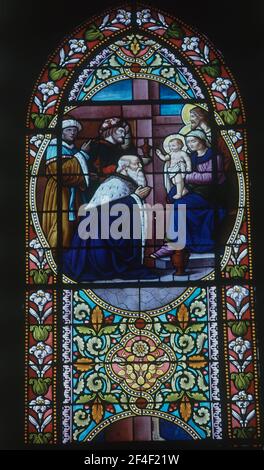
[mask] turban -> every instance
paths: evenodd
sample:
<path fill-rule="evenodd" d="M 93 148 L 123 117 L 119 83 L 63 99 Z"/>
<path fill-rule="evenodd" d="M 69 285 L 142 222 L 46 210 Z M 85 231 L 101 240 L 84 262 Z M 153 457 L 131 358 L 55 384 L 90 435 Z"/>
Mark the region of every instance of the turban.
<path fill-rule="evenodd" d="M 119 118 L 115 117 L 113 118 L 109 118 L 104 120 L 100 127 L 99 132 L 101 135 L 104 131 L 117 127 L 124 127 L 125 125 L 124 121 L 123 121 Z"/>
<path fill-rule="evenodd" d="M 63 119 L 62 125 L 62 129 L 64 129 L 70 127 L 75 127 L 79 130 L 77 131 L 81 131 L 82 127 L 82 126 L 77 120 L 73 119 L 65 119 L 64 121 Z"/>

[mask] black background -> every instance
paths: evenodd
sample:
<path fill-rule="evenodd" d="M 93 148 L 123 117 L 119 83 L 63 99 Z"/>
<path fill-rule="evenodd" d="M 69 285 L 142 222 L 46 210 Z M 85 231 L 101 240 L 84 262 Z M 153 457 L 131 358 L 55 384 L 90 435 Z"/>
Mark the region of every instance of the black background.
<path fill-rule="evenodd" d="M 50 54 L 56 49 L 64 37 L 70 33 L 74 28 L 94 14 L 103 12 L 104 8 L 119 5 L 113 1 L 98 0 L 91 2 L 86 0 L 64 1 L 58 0 L 28 1 L 0 0 L 0 85 L 1 89 L 0 114 L 1 151 L 0 160 L 0 199 L 1 203 L 0 222 L 1 263 L 0 268 L 1 281 L 0 344 L 1 352 L 0 391 L 1 395 L 0 432 L 0 449 L 23 449 L 24 419 L 24 313 L 23 307 L 24 285 L 24 165 L 25 158 L 24 139 L 26 112 L 33 87 Z M 251 183 L 254 271 L 257 288 L 257 320 L 260 354 L 263 350 L 262 343 L 264 307 L 264 261 L 262 244 L 264 239 L 264 211 L 262 206 L 264 186 L 264 107 L 263 96 L 264 78 L 263 74 L 264 46 L 264 4 L 261 0 L 241 1 L 176 0 L 178 1 L 157 0 L 150 3 L 173 14 L 206 35 L 222 53 L 238 84 L 246 109 L 249 137 L 249 166 Z"/>

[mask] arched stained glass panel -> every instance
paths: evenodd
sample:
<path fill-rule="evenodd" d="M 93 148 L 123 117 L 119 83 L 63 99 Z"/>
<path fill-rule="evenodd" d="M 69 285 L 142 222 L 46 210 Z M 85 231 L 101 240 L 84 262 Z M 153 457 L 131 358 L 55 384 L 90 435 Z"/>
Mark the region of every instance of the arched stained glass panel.
<path fill-rule="evenodd" d="M 135 8 L 128 4 L 91 19 L 63 42 L 42 72 L 33 92 L 27 119 L 27 292 L 26 297 L 27 339 L 26 440 L 35 443 L 56 443 L 60 435 L 63 443 L 130 441 L 253 439 L 256 443 L 260 436 L 260 425 L 254 317 L 254 286 L 252 275 L 248 181 L 246 124 L 244 109 L 236 83 L 221 55 L 205 37 L 170 15 L 138 3 Z"/>

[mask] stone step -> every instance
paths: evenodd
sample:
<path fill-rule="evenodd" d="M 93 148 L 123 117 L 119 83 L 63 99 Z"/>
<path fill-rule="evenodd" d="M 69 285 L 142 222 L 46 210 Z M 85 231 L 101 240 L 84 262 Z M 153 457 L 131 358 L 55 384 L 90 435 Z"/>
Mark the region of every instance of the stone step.
<path fill-rule="evenodd" d="M 214 267 L 215 261 L 215 255 L 212 253 L 202 253 L 200 254 L 196 253 L 192 253 L 190 256 L 188 264 L 188 268 L 195 268 L 210 267 Z"/>
<path fill-rule="evenodd" d="M 156 269 L 172 269 L 173 267 L 171 261 L 172 260 L 168 257 L 164 257 L 155 260 L 155 265 Z"/>
<path fill-rule="evenodd" d="M 196 268 L 213 267 L 214 267 L 215 257 L 216 256 L 212 253 L 191 253 L 190 256 L 187 266 L 188 269 Z M 173 268 L 170 257 L 163 257 L 165 258 L 156 259 L 155 262 L 155 267 L 158 269 L 171 269 Z"/>

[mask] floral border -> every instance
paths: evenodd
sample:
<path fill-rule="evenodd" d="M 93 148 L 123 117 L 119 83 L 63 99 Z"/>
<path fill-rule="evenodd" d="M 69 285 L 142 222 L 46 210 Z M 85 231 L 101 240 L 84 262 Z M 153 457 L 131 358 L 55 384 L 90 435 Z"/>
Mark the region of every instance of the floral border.
<path fill-rule="evenodd" d="M 64 90 L 71 79 L 76 70 L 98 46 L 104 45 L 110 37 L 131 31 L 135 28 L 139 31 L 148 31 L 153 37 L 162 38 L 164 43 L 177 50 L 184 59 L 194 68 L 209 92 L 210 98 L 215 109 L 219 114 L 226 125 L 230 126 L 245 122 L 245 116 L 243 104 L 241 100 L 238 88 L 231 73 L 224 63 L 222 56 L 205 36 L 192 29 L 183 22 L 153 8 L 148 8 L 139 4 L 136 13 L 136 19 L 134 23 L 130 6 L 125 4 L 123 8 L 108 11 L 103 15 L 92 18 L 83 25 L 75 30 L 70 38 L 63 41 L 61 45 L 51 57 L 47 66 L 43 69 L 35 87 L 30 103 L 27 120 L 27 126 L 31 128 L 42 129 L 53 127 L 52 120 L 58 111 Z"/>
<path fill-rule="evenodd" d="M 260 437 L 260 419 L 259 410 L 257 357 L 253 303 L 254 305 L 254 295 L 253 288 L 249 286 L 234 285 L 223 288 L 223 298 L 225 321 L 224 329 L 225 343 L 225 354 L 228 359 L 226 365 L 226 375 L 228 406 L 228 429 L 229 437 L 243 439 L 256 438 Z"/>
<path fill-rule="evenodd" d="M 27 443 L 39 444 L 56 443 L 57 439 L 56 420 L 56 328 L 56 293 L 47 289 L 39 289 L 27 292 L 26 301 L 26 310 L 27 312 L 26 325 L 26 404 L 25 439 Z"/>

